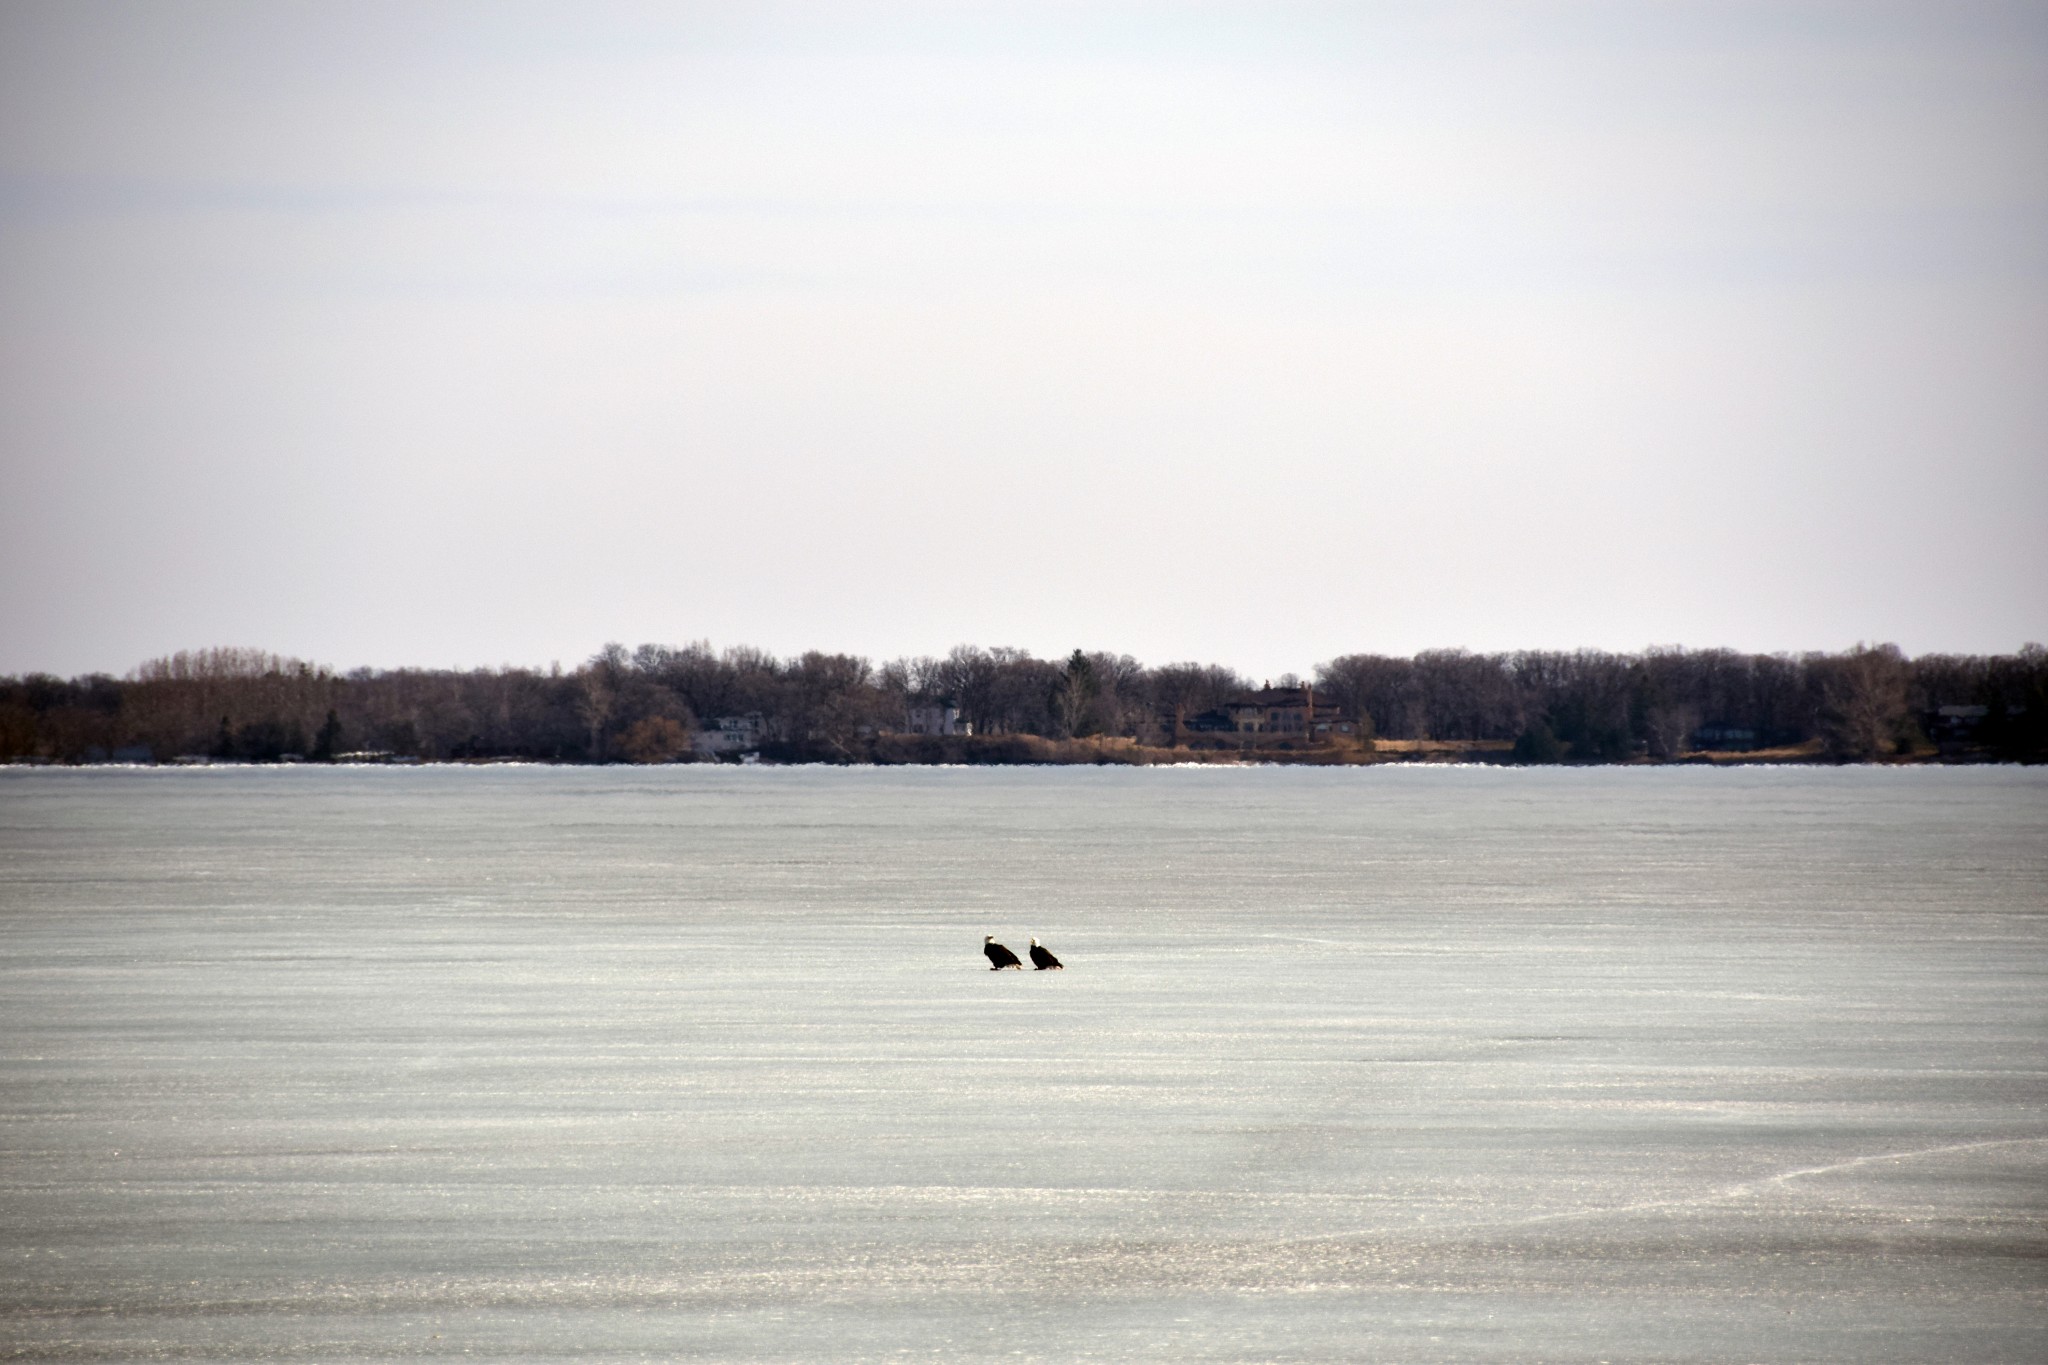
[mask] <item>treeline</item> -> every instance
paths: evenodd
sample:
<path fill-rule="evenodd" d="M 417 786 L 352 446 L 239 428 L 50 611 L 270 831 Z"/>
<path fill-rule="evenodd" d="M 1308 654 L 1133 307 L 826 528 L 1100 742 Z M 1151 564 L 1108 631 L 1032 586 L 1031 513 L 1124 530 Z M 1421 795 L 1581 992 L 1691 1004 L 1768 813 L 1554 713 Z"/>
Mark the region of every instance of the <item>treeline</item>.
<path fill-rule="evenodd" d="M 249 761 L 326 760 L 365 752 L 438 761 L 513 758 L 580 763 L 675 761 L 693 756 L 693 734 L 724 717 L 758 714 L 764 755 L 791 761 L 866 762 L 882 757 L 913 706 L 949 704 L 979 737 L 1028 736 L 1056 742 L 1115 738 L 1157 748 L 1191 741 L 1183 722 L 1265 684 L 1314 684 L 1316 705 L 1356 717 L 1363 740 L 1494 741 L 1520 762 L 1671 760 L 1703 748 L 1798 747 L 1843 761 L 1916 753 L 2037 761 L 2048 755 L 2048 652 L 2033 644 L 2009 656 L 1906 655 L 1891 645 L 1792 656 L 1671 648 L 1638 653 L 1429 651 L 1407 658 L 1353 653 L 1319 665 L 1310 679 L 1253 680 L 1214 664 L 1143 665 L 1128 655 L 1078 651 L 1059 661 L 1017 649 L 959 647 L 946 656 L 875 663 L 857 656 L 812 652 L 791 658 L 699 645 L 608 646 L 575 670 L 334 670 L 253 650 L 208 649 L 149 662 L 126 677 L 0 677 L 0 759 L 54 762 L 168 761 L 185 755 Z M 989 754 L 1051 752 L 1023 744 Z"/>
<path fill-rule="evenodd" d="M 1905 655 L 1896 647 L 1882 644 L 1839 653 L 1756 655 L 1727 650 L 1654 649 L 1631 656 L 1592 651 L 1493 654 L 1432 650 L 1407 659 L 1351 654 L 1317 669 L 1320 692 L 1370 715 L 1378 734 L 1388 737 L 1515 741 L 1517 756 L 1527 761 L 1624 761 L 1636 757 L 1670 760 L 1696 748 L 1788 748 L 1815 744 L 1832 759 L 1867 760 L 1943 747 L 2000 758 L 2039 759 L 2048 725 L 2048 650 L 2030 644 L 2012 656 Z"/>

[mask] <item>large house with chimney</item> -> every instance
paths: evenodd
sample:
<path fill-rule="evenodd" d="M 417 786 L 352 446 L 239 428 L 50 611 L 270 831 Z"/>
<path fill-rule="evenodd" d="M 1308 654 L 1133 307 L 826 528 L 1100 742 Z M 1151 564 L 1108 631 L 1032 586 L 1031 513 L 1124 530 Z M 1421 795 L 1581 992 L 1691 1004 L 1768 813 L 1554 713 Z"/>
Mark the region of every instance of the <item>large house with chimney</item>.
<path fill-rule="evenodd" d="M 1357 718 L 1330 704 L 1317 702 L 1312 685 L 1272 687 L 1269 683 L 1256 692 L 1228 700 L 1221 706 L 1194 716 L 1171 718 L 1175 740 L 1205 738 L 1251 744 L 1285 741 L 1340 742 L 1355 741 L 1361 732 Z"/>

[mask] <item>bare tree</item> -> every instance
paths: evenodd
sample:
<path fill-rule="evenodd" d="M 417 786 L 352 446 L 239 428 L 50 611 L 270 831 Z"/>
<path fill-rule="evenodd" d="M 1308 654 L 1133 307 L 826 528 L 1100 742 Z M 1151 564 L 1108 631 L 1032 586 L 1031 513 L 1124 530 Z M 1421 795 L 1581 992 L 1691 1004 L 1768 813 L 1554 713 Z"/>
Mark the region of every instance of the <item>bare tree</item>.
<path fill-rule="evenodd" d="M 588 728 L 588 752 L 593 761 L 603 761 L 606 753 L 606 732 L 617 705 L 627 667 L 624 647 L 616 642 L 605 646 L 581 671 L 580 680 L 583 694 L 577 710 Z"/>
<path fill-rule="evenodd" d="M 622 737 L 618 750 L 630 761 L 639 764 L 654 764 L 671 762 L 691 751 L 689 733 L 681 723 L 668 717 L 650 716 L 635 722 Z"/>
<path fill-rule="evenodd" d="M 1368 727 L 1366 734 L 1396 738 L 1414 738 L 1422 728 L 1420 695 L 1413 664 L 1407 660 L 1367 654 L 1344 655 L 1318 666 L 1315 672 L 1318 693 L 1340 708 L 1358 717 Z"/>
<path fill-rule="evenodd" d="M 1830 753 L 1838 757 L 1868 761 L 1895 752 L 1908 724 L 1908 670 L 1900 649 L 1892 644 L 1861 645 L 1839 656 L 1808 656 L 1808 668 L 1817 682 L 1820 699 L 1821 736 Z"/>
<path fill-rule="evenodd" d="M 1055 724 L 1057 737 L 1078 737 L 1092 732 L 1093 712 L 1100 689 L 1091 661 L 1077 648 L 1054 677 L 1049 692 L 1050 708 Z"/>

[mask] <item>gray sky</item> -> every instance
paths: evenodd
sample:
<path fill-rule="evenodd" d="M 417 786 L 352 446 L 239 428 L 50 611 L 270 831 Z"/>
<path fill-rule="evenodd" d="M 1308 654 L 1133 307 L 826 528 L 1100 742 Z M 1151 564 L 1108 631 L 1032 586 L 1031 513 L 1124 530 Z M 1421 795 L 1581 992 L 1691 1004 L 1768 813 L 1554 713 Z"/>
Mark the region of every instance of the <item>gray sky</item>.
<path fill-rule="evenodd" d="M 0 4 L 0 670 L 117 671 L 176 648 L 247 644 L 345 666 L 575 662 L 610 639 L 918 654 L 967 642 L 1212 660 L 1268 676 L 1352 651 L 1649 645 L 2005 651 L 2048 632 L 2048 7 L 1959 3 L 1273 4 L 62 4 Z"/>

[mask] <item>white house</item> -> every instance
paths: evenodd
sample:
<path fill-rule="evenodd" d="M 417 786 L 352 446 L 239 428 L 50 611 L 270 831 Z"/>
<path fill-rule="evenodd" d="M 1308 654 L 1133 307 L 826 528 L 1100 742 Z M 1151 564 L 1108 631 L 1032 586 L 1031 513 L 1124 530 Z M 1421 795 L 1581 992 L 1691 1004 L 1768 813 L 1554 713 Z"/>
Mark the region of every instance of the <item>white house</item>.
<path fill-rule="evenodd" d="M 950 736 L 972 735 L 971 723 L 961 721 L 959 707 L 947 702 L 912 705 L 907 708 L 907 733 L 919 735 Z"/>
<path fill-rule="evenodd" d="M 713 758 L 757 749 L 767 736 L 767 727 L 762 713 L 756 711 L 737 716 L 718 717 L 692 735 L 693 752 L 700 757 Z"/>

